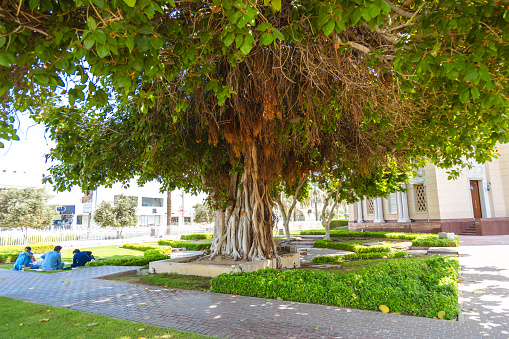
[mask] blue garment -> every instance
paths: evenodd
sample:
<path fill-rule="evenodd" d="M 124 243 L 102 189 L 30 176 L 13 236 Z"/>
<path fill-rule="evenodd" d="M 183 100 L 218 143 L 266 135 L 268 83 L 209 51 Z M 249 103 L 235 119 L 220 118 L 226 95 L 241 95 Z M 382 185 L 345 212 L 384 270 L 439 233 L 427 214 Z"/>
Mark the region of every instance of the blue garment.
<path fill-rule="evenodd" d="M 79 252 L 73 255 L 73 262 L 71 266 L 71 267 L 75 267 L 84 266 L 87 262 L 91 261 L 91 257 L 89 256 L 87 252 Z"/>
<path fill-rule="evenodd" d="M 41 266 L 42 271 L 43 270 L 56 270 L 61 269 L 64 265 L 65 264 L 61 262 L 61 254 L 55 251 L 51 251 L 44 254 L 44 260 Z"/>
<path fill-rule="evenodd" d="M 28 256 L 31 255 L 33 256 L 33 253 L 29 252 L 23 251 L 18 256 L 14 264 L 13 269 L 17 270 L 21 270 L 24 266 L 30 264 L 31 262 L 32 257 Z"/>

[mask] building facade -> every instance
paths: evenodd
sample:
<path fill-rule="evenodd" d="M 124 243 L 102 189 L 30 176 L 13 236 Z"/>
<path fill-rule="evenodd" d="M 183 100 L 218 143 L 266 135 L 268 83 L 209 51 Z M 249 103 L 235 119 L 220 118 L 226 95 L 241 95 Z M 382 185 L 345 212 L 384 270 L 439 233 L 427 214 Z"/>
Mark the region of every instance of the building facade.
<path fill-rule="evenodd" d="M 439 168 L 432 164 L 418 170 L 412 182 L 402 185 L 407 191 L 392 193 L 387 197 L 365 200 L 349 205 L 350 220 L 348 228 L 352 231 L 390 231 L 435 233 L 442 232 L 453 232 L 457 234 L 470 232 L 477 235 L 494 235 L 509 234 L 509 144 L 501 144 L 498 149 L 499 157 L 491 162 L 484 164 L 472 163 L 472 169 L 464 168 L 458 178 L 454 180 L 449 180 L 447 170 Z"/>

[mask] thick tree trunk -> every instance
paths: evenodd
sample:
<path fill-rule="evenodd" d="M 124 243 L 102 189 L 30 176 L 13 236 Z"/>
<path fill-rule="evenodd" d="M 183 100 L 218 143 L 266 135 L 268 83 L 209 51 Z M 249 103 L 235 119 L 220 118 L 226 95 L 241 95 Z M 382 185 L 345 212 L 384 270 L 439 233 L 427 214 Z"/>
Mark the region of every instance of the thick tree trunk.
<path fill-rule="evenodd" d="M 273 238 L 273 230 L 276 218 L 273 211 L 273 203 L 269 193 L 269 182 L 258 177 L 256 149 L 253 147 L 251 160 L 250 164 L 246 164 L 246 169 L 240 178 L 236 175 L 231 175 L 229 189 L 230 205 L 224 212 L 216 211 L 214 238 L 211 248 L 211 259 L 217 256 L 226 256 L 235 260 L 253 260 L 277 257 L 276 245 Z"/>

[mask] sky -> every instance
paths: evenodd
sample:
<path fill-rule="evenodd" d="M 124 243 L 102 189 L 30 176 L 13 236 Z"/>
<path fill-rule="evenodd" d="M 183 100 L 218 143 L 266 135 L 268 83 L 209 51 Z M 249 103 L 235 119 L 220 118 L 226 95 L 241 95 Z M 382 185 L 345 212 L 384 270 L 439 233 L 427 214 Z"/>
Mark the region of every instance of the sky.
<path fill-rule="evenodd" d="M 19 126 L 16 126 L 18 135 L 20 139 L 19 141 L 3 141 L 5 147 L 0 149 L 0 171 L 6 170 L 11 171 L 24 172 L 38 176 L 42 179 L 42 174 L 49 173 L 48 168 L 52 165 L 49 161 L 46 163 L 44 155 L 49 153 L 51 148 L 56 145 L 45 132 L 45 126 L 34 122 L 27 114 L 18 114 L 18 118 Z M 185 193 L 185 200 L 186 210 L 190 207 L 202 202 L 207 197 L 205 193 L 195 196 Z M 173 207 L 178 208 L 182 203 L 180 192 L 174 191 L 172 194 Z M 72 190 L 77 192 L 74 194 L 81 196 L 80 189 Z M 18 184 L 23 186 L 23 183 Z M 66 197 L 65 199 L 71 199 Z"/>

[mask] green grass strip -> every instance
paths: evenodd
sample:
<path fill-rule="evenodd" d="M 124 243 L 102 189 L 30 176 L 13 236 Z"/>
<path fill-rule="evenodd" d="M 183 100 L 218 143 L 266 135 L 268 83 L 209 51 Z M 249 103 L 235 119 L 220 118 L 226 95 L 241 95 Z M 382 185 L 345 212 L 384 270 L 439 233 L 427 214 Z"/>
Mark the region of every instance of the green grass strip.
<path fill-rule="evenodd" d="M 105 316 L 65 309 L 37 304 L 4 297 L 0 297 L 0 316 L 2 320 L 0 327 L 1 338 L 111 338 L 134 339 L 141 337 L 147 338 L 189 338 L 193 339 L 210 338 L 199 334 L 172 329 L 159 327 L 152 325 L 117 319 Z M 152 307 L 148 301 L 147 305 L 139 307 Z M 39 321 L 42 319 L 50 319 L 47 321 Z"/>

